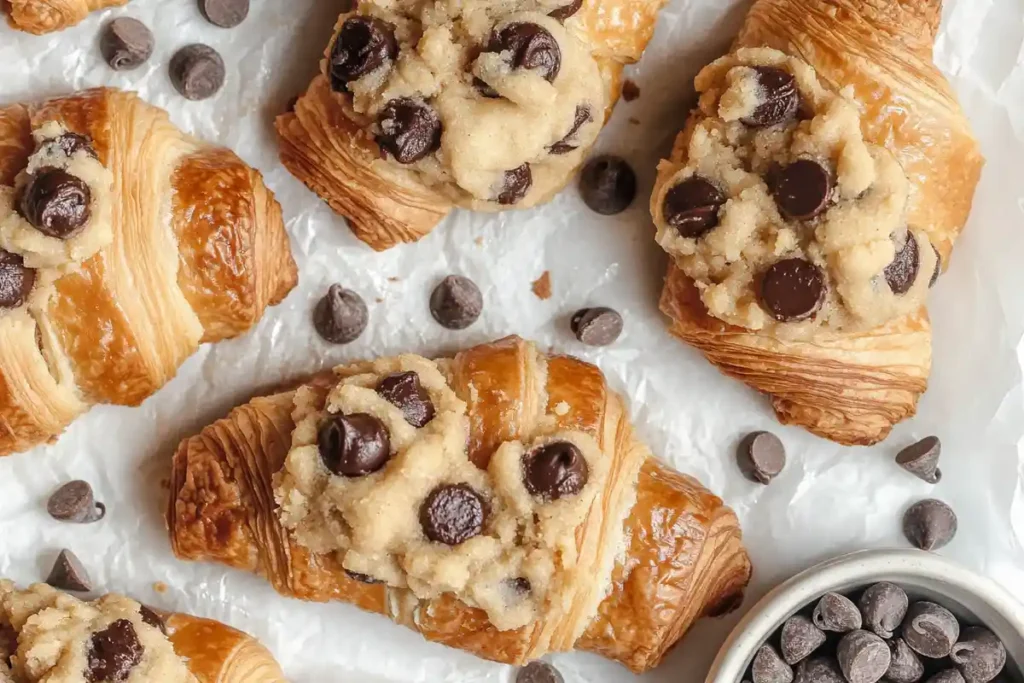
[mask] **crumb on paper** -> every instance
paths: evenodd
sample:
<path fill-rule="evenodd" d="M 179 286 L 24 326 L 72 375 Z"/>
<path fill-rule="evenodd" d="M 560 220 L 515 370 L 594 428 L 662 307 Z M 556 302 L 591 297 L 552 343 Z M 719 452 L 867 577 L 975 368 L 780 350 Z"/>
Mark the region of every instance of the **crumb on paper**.
<path fill-rule="evenodd" d="M 550 271 L 544 271 L 544 273 L 536 280 L 532 284 L 532 291 L 540 300 L 546 300 L 550 298 L 552 294 Z"/>
<path fill-rule="evenodd" d="M 556 415 L 561 416 L 567 415 L 570 411 L 570 405 L 565 401 L 561 401 L 554 407 L 554 411 Z"/>
<path fill-rule="evenodd" d="M 483 237 L 477 237 L 474 241 L 477 246 L 483 246 L 484 242 L 484 241 Z"/>
<path fill-rule="evenodd" d="M 630 79 L 626 79 L 623 84 L 622 89 L 622 97 L 627 102 L 631 102 L 640 97 L 640 88 L 635 82 Z"/>
<path fill-rule="evenodd" d="M 168 587 L 166 583 L 159 581 L 154 583 L 152 587 L 155 592 L 159 594 L 164 594 L 168 591 Z"/>
<path fill-rule="evenodd" d="M 628 122 L 633 125 L 638 125 L 641 123 L 640 120 L 635 117 L 629 117 Z"/>
<path fill-rule="evenodd" d="M 377 297 L 375 300 L 376 303 L 382 303 L 386 300 L 382 297 Z"/>
<path fill-rule="evenodd" d="M 390 282 L 396 282 L 400 281 L 400 278 L 396 276 L 390 276 L 386 279 Z"/>

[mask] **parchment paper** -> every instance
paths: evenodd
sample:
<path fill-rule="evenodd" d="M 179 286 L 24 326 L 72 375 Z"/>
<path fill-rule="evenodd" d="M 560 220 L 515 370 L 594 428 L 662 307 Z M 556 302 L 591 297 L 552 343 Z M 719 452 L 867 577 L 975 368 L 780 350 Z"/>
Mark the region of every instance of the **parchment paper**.
<path fill-rule="evenodd" d="M 233 31 L 208 26 L 190 0 L 134 0 L 126 7 L 93 16 L 77 28 L 49 37 L 31 37 L 0 27 L 0 103 L 38 98 L 102 84 L 137 89 L 150 101 L 168 109 L 179 127 L 229 146 L 262 171 L 284 207 L 301 275 L 300 287 L 244 338 L 203 349 L 182 367 L 177 378 L 138 409 L 99 407 L 73 424 L 57 445 L 0 461 L 0 574 L 25 583 L 43 579 L 60 547 L 72 548 L 90 568 L 99 590 L 126 592 L 155 606 L 217 618 L 253 633 L 271 648 L 295 683 L 338 681 L 509 681 L 513 670 L 423 641 L 418 635 L 345 605 L 305 604 L 279 597 L 260 579 L 217 566 L 180 563 L 170 553 L 162 518 L 168 462 L 175 444 L 262 388 L 338 362 L 406 350 L 432 355 L 515 332 L 598 363 L 614 386 L 632 398 L 633 418 L 654 452 L 722 495 L 739 513 L 757 572 L 744 609 L 775 584 L 812 563 L 855 549 L 904 545 L 898 522 L 908 504 L 933 494 L 949 502 L 960 515 L 960 534 L 944 553 L 1014 589 L 1024 584 L 1024 480 L 1020 450 L 1024 424 L 1021 371 L 1024 295 L 1024 0 L 948 0 L 936 59 L 955 85 L 989 159 L 970 223 L 930 301 L 935 331 L 935 371 L 917 418 L 898 427 L 886 444 L 873 448 L 843 448 L 776 423 L 765 399 L 713 369 L 697 353 L 670 337 L 655 306 L 666 262 L 654 240 L 647 205 L 656 163 L 685 119 L 696 70 L 725 50 L 750 3 L 730 0 L 674 0 L 662 14 L 652 46 L 631 76 L 642 89 L 639 100 L 620 104 L 598 147 L 626 157 L 640 174 L 640 195 L 627 213 L 606 219 L 587 210 L 572 186 L 546 208 L 497 216 L 458 212 L 424 241 L 377 255 L 352 237 L 342 220 L 279 166 L 271 121 L 311 77 L 341 3 L 322 0 L 255 0 L 249 20 Z M 371 308 L 371 327 L 357 343 L 334 349 L 316 339 L 308 319 L 314 301 L 335 280 L 361 293 Z M 189 42 L 206 42 L 221 51 L 228 66 L 227 85 L 216 98 L 189 104 L 174 92 L 166 74 L 172 52 Z M 134 15 L 153 27 L 159 44 L 147 67 L 117 75 L 103 64 L 96 45 L 100 24 L 116 15 Z M 430 319 L 426 299 L 436 280 L 449 273 L 465 274 L 480 284 L 486 302 L 483 319 L 462 334 L 444 331 Z M 702 622 L 647 681 L 700 682 L 714 654 L 741 611 L 721 620 Z M 746 482 L 737 471 L 733 454 L 737 440 L 755 428 L 773 430 L 784 439 L 791 460 L 783 474 L 768 489 Z M 45 515 L 45 500 L 56 486 L 74 477 L 91 481 L 109 510 L 104 522 L 86 527 L 55 524 Z M 594 352 L 576 343 L 568 329 L 568 315 L 583 305 L 611 305 L 625 314 L 626 332 L 615 346 Z M 932 433 L 942 436 L 944 480 L 934 488 L 898 470 L 892 456 L 904 445 Z M 629 682 L 633 674 L 596 656 L 571 654 L 553 657 L 569 681 Z M 537 300 L 529 284 L 550 270 L 554 297 Z"/>

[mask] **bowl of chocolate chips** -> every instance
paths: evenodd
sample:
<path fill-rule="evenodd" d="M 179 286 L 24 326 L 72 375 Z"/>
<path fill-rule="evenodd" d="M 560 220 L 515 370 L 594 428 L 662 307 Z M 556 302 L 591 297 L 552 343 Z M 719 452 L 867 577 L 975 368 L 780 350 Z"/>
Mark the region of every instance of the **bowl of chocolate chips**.
<path fill-rule="evenodd" d="M 709 673 L 706 683 L 1021 683 L 1024 660 L 1024 606 L 995 583 L 937 555 L 917 550 L 863 551 L 831 560 L 797 575 L 765 596 L 736 627 L 719 653 Z"/>

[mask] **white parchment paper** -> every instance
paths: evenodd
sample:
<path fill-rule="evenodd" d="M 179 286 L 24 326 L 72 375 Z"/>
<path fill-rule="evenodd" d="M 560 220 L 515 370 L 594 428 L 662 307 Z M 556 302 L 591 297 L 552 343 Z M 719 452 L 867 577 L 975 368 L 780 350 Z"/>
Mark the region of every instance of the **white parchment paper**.
<path fill-rule="evenodd" d="M 776 423 L 764 398 L 714 370 L 696 353 L 668 335 L 656 304 L 666 261 L 655 243 L 646 205 L 657 163 L 686 117 L 696 70 L 725 50 L 750 2 L 731 0 L 673 0 L 662 14 L 652 46 L 631 76 L 642 89 L 639 100 L 620 104 L 598 147 L 628 158 L 639 174 L 642 189 L 632 208 L 618 217 L 599 217 L 585 208 L 573 187 L 539 210 L 497 216 L 457 212 L 423 242 L 377 255 L 352 237 L 342 220 L 279 166 L 271 120 L 311 77 L 341 3 L 324 0 L 255 0 L 250 18 L 240 28 L 225 31 L 206 24 L 191 0 L 134 0 L 127 7 L 95 15 L 78 27 L 53 36 L 33 37 L 0 27 L 0 103 L 34 99 L 101 84 L 136 89 L 187 131 L 233 148 L 262 172 L 283 205 L 301 275 L 299 288 L 244 338 L 203 349 L 182 367 L 177 378 L 138 409 L 99 407 L 75 423 L 57 445 L 0 461 L 0 574 L 25 583 L 44 578 L 59 548 L 72 548 L 89 567 L 100 590 L 126 592 L 155 606 L 217 618 L 253 633 L 271 648 L 295 683 L 342 681 L 510 681 L 513 669 L 423 641 L 418 635 L 347 605 L 307 604 L 279 597 L 261 579 L 217 566 L 180 563 L 172 557 L 163 527 L 163 480 L 174 445 L 265 386 L 340 362 L 406 350 L 431 355 L 514 333 L 591 360 L 630 398 L 637 428 L 656 453 L 721 495 L 738 511 L 757 572 L 744 608 L 778 582 L 812 563 L 855 549 L 903 545 L 898 523 L 905 507 L 932 494 L 947 500 L 960 515 L 960 534 L 944 553 L 1016 590 L 1024 584 L 1024 482 L 1021 454 L 1024 414 L 1021 380 L 1024 279 L 1024 0 L 948 0 L 936 57 L 959 93 L 988 158 L 971 221 L 930 301 L 935 330 L 934 375 L 916 418 L 898 427 L 886 444 L 873 448 L 843 448 Z M 334 349 L 316 339 L 308 319 L 314 300 L 335 280 L 361 293 L 371 307 L 371 327 L 357 343 Z M 207 42 L 225 55 L 228 84 L 216 98 L 189 104 L 174 92 L 166 73 L 173 51 L 190 42 Z M 116 15 L 135 15 L 155 29 L 158 47 L 147 67 L 124 75 L 108 70 L 97 50 L 100 23 Z M 453 272 L 471 276 L 483 289 L 486 309 L 481 320 L 462 334 L 444 331 L 430 319 L 426 297 L 438 278 Z M 647 680 L 692 683 L 702 680 L 713 655 L 740 614 L 701 623 Z M 739 476 L 732 453 L 739 438 L 753 429 L 775 430 L 785 441 L 791 460 L 783 475 L 766 489 Z M 56 486 L 73 477 L 91 481 L 110 512 L 104 522 L 86 527 L 60 525 L 45 516 L 45 500 Z M 583 305 L 611 305 L 624 313 L 627 331 L 616 345 L 596 352 L 580 346 L 568 331 L 567 316 Z M 892 463 L 897 449 L 933 432 L 943 438 L 943 483 L 933 488 L 905 474 Z M 635 678 L 622 667 L 589 654 L 555 656 L 568 681 L 626 682 Z M 555 293 L 548 302 L 536 299 L 529 284 L 548 269 Z"/>

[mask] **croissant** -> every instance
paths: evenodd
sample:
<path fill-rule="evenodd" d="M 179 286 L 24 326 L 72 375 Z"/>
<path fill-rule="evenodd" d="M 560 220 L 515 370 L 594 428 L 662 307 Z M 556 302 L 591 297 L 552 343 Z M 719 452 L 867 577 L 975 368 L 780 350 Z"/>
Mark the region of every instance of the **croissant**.
<path fill-rule="evenodd" d="M 698 349 L 722 371 L 769 395 L 778 418 L 841 444 L 868 445 L 884 440 L 896 423 L 913 415 L 931 373 L 931 329 L 924 302 L 968 217 L 984 160 L 951 88 L 931 59 L 941 14 L 941 0 L 757 0 L 730 53 L 697 76 L 700 103 L 676 141 L 670 160 L 662 161 L 651 205 L 660 244 L 673 256 L 661 299 L 661 310 L 671 318 L 671 332 Z"/>
<path fill-rule="evenodd" d="M 487 212 L 530 207 L 548 201 L 565 186 L 585 157 L 620 94 L 623 66 L 638 60 L 651 37 L 657 15 L 666 0 L 569 0 L 517 0 L 511 10 L 471 3 L 443 7 L 400 3 L 366 2 L 340 17 L 320 70 L 293 110 L 277 118 L 281 160 L 287 169 L 345 218 L 356 236 L 377 251 L 423 238 L 456 206 Z"/>
<path fill-rule="evenodd" d="M 78 24 L 90 13 L 97 10 L 126 4 L 129 0 L 4 0 L 0 7 L 7 11 L 9 24 L 16 29 L 39 35 L 64 29 Z"/>
<path fill-rule="evenodd" d="M 200 142 L 176 129 L 164 112 L 128 92 L 100 88 L 34 105 L 15 105 L 0 109 L 0 440 L 0 456 L 51 441 L 93 404 L 138 405 L 173 377 L 179 365 L 203 343 L 241 335 L 259 320 L 267 306 L 278 303 L 295 286 L 297 276 L 279 206 L 258 173 L 228 150 Z"/>
<path fill-rule="evenodd" d="M 221 623 L 184 614 L 158 612 L 123 596 L 111 594 L 90 602 L 84 602 L 44 584 L 38 584 L 20 591 L 10 581 L 0 580 L 0 683 L 32 683 L 36 681 L 113 680 L 128 681 L 160 681 L 166 683 L 286 683 L 285 678 L 273 656 L 252 637 Z"/>
<path fill-rule="evenodd" d="M 283 595 L 314 601 L 341 601 L 384 615 L 432 640 L 499 662 L 518 664 L 573 647 L 617 660 L 638 673 L 652 668 L 699 617 L 721 614 L 737 606 L 752 571 L 735 514 L 696 481 L 659 463 L 635 436 L 621 398 L 609 390 L 599 369 L 571 357 L 543 355 L 532 343 L 511 336 L 435 362 L 409 355 L 338 368 L 291 391 L 254 400 L 180 444 L 174 456 L 167 519 L 173 551 L 184 560 L 211 560 L 263 575 Z M 396 453 L 384 469 L 361 478 L 389 454 L 374 448 L 382 423 Z M 391 549 L 407 543 L 400 563 L 395 552 L 370 553 L 382 534 L 390 534 Z M 329 500 L 348 485 L 351 507 L 340 513 Z M 330 450 L 347 439 L 366 437 L 360 449 L 340 454 Z M 327 483 L 326 464 L 350 473 Z M 341 514 L 353 524 L 343 530 L 336 521 Z M 311 476 L 327 488 L 305 488 Z M 343 413 L 323 413 L 339 400 Z M 345 550 L 334 532 L 350 537 Z M 526 479 L 519 467 L 532 462 Z"/>

